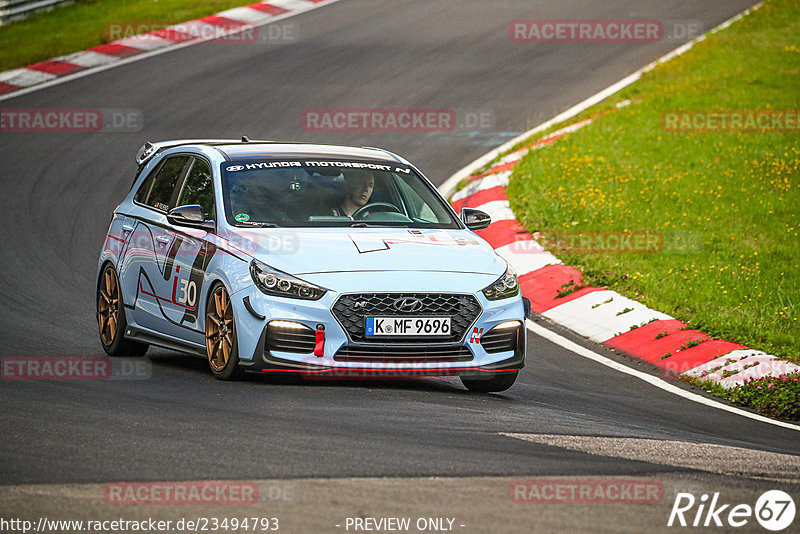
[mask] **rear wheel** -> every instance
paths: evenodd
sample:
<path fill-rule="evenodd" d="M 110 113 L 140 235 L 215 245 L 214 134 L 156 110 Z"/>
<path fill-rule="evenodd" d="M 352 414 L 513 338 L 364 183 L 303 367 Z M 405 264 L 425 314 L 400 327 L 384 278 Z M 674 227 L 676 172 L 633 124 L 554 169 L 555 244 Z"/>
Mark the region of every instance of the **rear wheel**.
<path fill-rule="evenodd" d="M 462 384 L 470 391 L 485 393 L 505 391 L 513 385 L 518 375 L 518 371 L 499 373 L 487 379 L 481 378 L 469 378 L 461 377 Z"/>
<path fill-rule="evenodd" d="M 220 380 L 231 380 L 240 378 L 243 373 L 238 366 L 238 346 L 236 336 L 236 328 L 232 302 L 226 288 L 220 284 L 215 287 L 210 296 L 206 309 L 206 346 L 209 365 L 213 375 Z"/>
<path fill-rule="evenodd" d="M 127 327 L 124 304 L 117 274 L 113 266 L 109 263 L 102 271 L 97 290 L 97 311 L 96 316 L 98 324 L 101 343 L 106 353 L 110 356 L 142 356 L 147 352 L 149 345 L 142 343 L 124 339 L 124 333 Z"/>

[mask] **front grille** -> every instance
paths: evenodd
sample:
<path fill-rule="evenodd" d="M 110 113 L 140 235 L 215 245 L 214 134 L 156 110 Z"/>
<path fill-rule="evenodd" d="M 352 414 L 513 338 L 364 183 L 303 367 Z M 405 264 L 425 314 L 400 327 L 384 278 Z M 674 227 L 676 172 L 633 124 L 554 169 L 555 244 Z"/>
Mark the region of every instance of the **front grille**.
<path fill-rule="evenodd" d="M 396 363 L 405 362 L 411 362 L 415 363 L 467 361 L 473 358 L 471 351 L 466 346 L 460 345 L 412 345 L 400 346 L 394 345 L 380 345 L 358 346 L 354 345 L 344 346 L 334 356 L 334 361 L 349 362 L 392 362 Z"/>
<path fill-rule="evenodd" d="M 451 318 L 451 332 L 449 336 L 427 338 L 426 342 L 450 343 L 462 341 L 466 332 L 483 311 L 475 296 L 467 294 L 408 293 L 360 293 L 341 295 L 332 308 L 332 313 L 347 333 L 350 341 L 360 343 L 374 343 L 365 336 L 365 316 L 431 316 Z M 411 312 L 398 311 L 393 305 L 398 299 L 411 298 L 419 299 L 423 304 L 420 308 Z M 422 337 L 394 338 L 392 343 L 419 343 Z"/>
<path fill-rule="evenodd" d="M 272 350 L 293 353 L 313 353 L 315 346 L 316 339 L 314 330 L 309 327 L 295 323 L 296 326 L 290 327 L 270 323 L 267 328 L 266 344 L 265 349 L 268 351 Z"/>
<path fill-rule="evenodd" d="M 481 337 L 480 343 L 487 352 L 491 354 L 496 353 L 516 350 L 518 344 L 519 326 L 515 328 L 492 329 Z"/>

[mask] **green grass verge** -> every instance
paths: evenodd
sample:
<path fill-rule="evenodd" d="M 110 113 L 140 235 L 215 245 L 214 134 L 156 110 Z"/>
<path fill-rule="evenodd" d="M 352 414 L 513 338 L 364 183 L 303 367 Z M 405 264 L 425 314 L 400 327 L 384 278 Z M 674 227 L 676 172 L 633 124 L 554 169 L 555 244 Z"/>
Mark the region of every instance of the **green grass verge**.
<path fill-rule="evenodd" d="M 714 382 L 694 380 L 689 381 L 719 396 L 727 399 L 736 404 L 755 408 L 761 415 L 791 420 L 800 421 L 800 375 L 796 374 L 783 377 L 773 377 L 750 381 L 741 386 L 727 389 Z"/>
<path fill-rule="evenodd" d="M 642 79 L 573 120 L 603 114 L 593 123 L 525 157 L 514 169 L 507 192 L 514 212 L 528 231 L 541 233 L 545 243 L 550 239 L 558 256 L 583 272 L 587 283 L 612 288 L 680 319 L 709 334 L 800 362 L 800 137 L 799 133 L 673 133 L 662 128 L 662 112 L 681 110 L 797 110 L 800 106 L 800 45 L 800 3 L 796 0 L 768 0 L 763 7 L 725 30 L 709 36 L 689 52 L 645 74 Z M 565 236 L 609 232 L 646 232 L 664 238 L 661 253 L 591 253 L 571 247 Z M 616 110 L 615 102 L 630 100 L 629 105 Z"/>
<path fill-rule="evenodd" d="M 51 11 L 32 15 L 26 19 L 0 27 L 0 71 L 24 66 L 95 46 L 108 42 L 106 27 L 108 23 L 140 22 L 151 23 L 177 23 L 211 15 L 223 10 L 253 3 L 242 0 L 109 0 L 79 0 L 74 4 L 57 8 Z"/>

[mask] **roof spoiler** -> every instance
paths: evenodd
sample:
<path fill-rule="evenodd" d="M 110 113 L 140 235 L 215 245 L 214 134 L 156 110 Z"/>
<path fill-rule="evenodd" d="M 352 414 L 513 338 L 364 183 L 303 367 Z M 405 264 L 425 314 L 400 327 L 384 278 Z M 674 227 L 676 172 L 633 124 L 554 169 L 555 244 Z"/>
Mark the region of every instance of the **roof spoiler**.
<path fill-rule="evenodd" d="M 136 157 L 136 163 L 140 166 L 144 164 L 148 161 L 156 154 L 162 150 L 184 145 L 223 144 L 237 144 L 251 142 L 272 142 L 265 140 L 250 141 L 245 135 L 238 139 L 191 139 L 175 140 L 152 143 L 148 141 L 138 151 Z"/>
<path fill-rule="evenodd" d="M 407 160 L 401 156 L 383 148 L 367 146 L 363 146 L 360 148 L 379 151 L 387 154 L 393 157 L 399 162 L 409 165 L 412 164 Z"/>

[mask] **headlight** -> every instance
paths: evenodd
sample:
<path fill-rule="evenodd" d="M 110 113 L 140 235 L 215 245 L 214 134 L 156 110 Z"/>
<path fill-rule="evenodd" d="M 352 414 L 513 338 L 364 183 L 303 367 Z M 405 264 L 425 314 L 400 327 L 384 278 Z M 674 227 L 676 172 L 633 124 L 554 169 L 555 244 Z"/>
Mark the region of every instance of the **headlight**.
<path fill-rule="evenodd" d="M 519 294 L 519 285 L 517 276 L 512 267 L 508 265 L 505 273 L 500 278 L 490 285 L 482 290 L 485 297 L 491 301 L 499 300 L 512 297 Z"/>
<path fill-rule="evenodd" d="M 269 295 L 307 300 L 319 300 L 327 291 L 327 290 L 270 267 L 262 263 L 253 260 L 250 265 L 250 270 L 251 276 L 256 286 L 264 293 Z"/>

